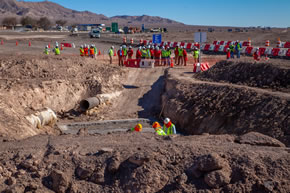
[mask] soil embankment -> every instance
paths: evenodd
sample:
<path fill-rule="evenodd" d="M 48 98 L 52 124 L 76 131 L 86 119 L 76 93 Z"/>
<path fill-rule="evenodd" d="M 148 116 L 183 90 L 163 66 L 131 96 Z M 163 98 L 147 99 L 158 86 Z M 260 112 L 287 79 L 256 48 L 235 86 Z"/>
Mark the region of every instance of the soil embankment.
<path fill-rule="evenodd" d="M 274 139 L 256 133 L 252 133 L 239 137 L 228 135 L 213 135 L 162 137 L 147 133 L 116 133 L 108 135 L 89 135 L 82 133 L 78 135 L 46 136 L 36 136 L 28 139 L 15 142 L 0 142 L 0 191 L 9 192 L 104 192 L 135 192 L 146 193 L 157 192 L 162 193 L 211 191 L 218 192 L 290 192 L 290 164 L 289 148 L 285 148 L 281 143 Z"/>
<path fill-rule="evenodd" d="M 220 134 L 230 133 L 231 134 L 243 134 L 252 131 L 260 132 L 278 139 L 290 146 L 290 136 L 289 129 L 290 121 L 289 117 L 290 113 L 290 95 L 288 91 L 289 87 L 289 69 L 284 68 L 268 64 L 269 65 L 249 63 L 220 62 L 208 71 L 194 76 L 180 70 L 170 69 L 166 75 L 166 84 L 165 93 L 163 97 L 164 112 L 164 116 L 171 117 L 184 134 L 199 134 L 203 133 Z"/>
<path fill-rule="evenodd" d="M 0 92 L 0 116 L 2 117 L 0 123 L 0 135 L 18 139 L 44 133 L 48 133 L 52 134 L 57 132 L 56 128 L 49 128 L 37 129 L 32 127 L 24 117 L 48 107 L 61 114 L 74 108 L 78 105 L 79 101 L 87 97 L 91 97 L 101 93 L 108 93 L 123 89 L 119 81 L 126 71 L 118 67 L 98 63 L 94 60 L 89 58 L 72 57 L 40 56 L 24 56 L 20 57 L 14 56 L 7 56 L 0 59 Z"/>

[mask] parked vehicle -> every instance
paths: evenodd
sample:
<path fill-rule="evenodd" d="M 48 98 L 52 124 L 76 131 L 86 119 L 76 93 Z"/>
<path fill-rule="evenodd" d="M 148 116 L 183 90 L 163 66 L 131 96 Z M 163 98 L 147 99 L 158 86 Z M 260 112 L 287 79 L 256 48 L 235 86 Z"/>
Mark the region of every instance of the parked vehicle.
<path fill-rule="evenodd" d="M 90 33 L 89 33 L 91 38 L 100 38 L 100 30 L 98 29 L 92 29 Z"/>

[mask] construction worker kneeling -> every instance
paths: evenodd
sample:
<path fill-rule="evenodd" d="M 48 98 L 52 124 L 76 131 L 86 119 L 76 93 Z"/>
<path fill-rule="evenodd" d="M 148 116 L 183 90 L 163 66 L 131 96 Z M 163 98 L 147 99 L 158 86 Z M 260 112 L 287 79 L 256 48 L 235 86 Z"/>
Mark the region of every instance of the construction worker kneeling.
<path fill-rule="evenodd" d="M 174 124 L 173 124 L 169 118 L 166 118 L 164 121 L 163 131 L 168 135 L 171 135 L 176 134 L 176 129 Z"/>
<path fill-rule="evenodd" d="M 161 126 L 158 122 L 154 122 L 152 126 L 154 129 L 156 134 L 162 136 L 166 136 L 166 134 L 163 130 Z"/>
<path fill-rule="evenodd" d="M 142 130 L 142 125 L 141 124 L 137 124 L 134 128 L 131 129 L 131 131 L 141 132 Z"/>

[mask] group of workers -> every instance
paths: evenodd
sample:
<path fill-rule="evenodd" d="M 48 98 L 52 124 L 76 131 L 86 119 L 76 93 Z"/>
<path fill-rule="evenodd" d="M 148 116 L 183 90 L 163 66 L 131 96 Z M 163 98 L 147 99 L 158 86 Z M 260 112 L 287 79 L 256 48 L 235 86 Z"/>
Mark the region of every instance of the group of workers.
<path fill-rule="evenodd" d="M 161 47 L 152 45 L 147 45 L 149 46 L 141 46 L 137 49 L 136 54 L 135 56 L 137 60 L 146 59 L 150 59 L 155 60 L 155 65 L 162 65 L 166 66 L 171 64 L 171 51 L 170 47 L 166 45 Z M 122 45 L 119 49 L 117 53 L 118 57 L 118 61 L 119 66 L 123 66 L 125 60 L 134 58 L 133 57 L 134 53 L 132 46 L 131 47 L 130 45 L 128 50 L 126 45 Z M 187 52 L 185 47 L 181 47 L 177 46 L 174 50 L 175 58 L 175 64 L 178 65 L 182 65 L 184 64 L 186 66 L 188 58 L 187 57 Z M 198 63 L 199 59 L 199 51 L 197 47 L 194 47 L 193 54 L 195 64 L 196 63 Z M 112 63 L 111 57 L 113 56 L 113 51 L 114 47 L 112 46 L 109 50 L 110 63 Z"/>
<path fill-rule="evenodd" d="M 167 119 L 164 119 L 164 124 L 162 128 L 160 124 L 158 123 L 160 122 L 154 122 L 152 126 L 152 127 L 157 135 L 163 136 L 176 134 L 176 130 L 175 126 L 171 121 L 169 118 L 165 118 Z M 140 132 L 142 131 L 142 126 L 141 124 L 137 124 L 134 128 L 131 129 L 131 131 Z"/>
<path fill-rule="evenodd" d="M 81 45 L 80 48 L 80 56 L 84 57 L 85 56 L 93 58 L 96 58 L 97 54 L 97 49 L 95 45 L 93 43 L 91 46 L 89 45 L 84 44 L 86 45 Z"/>
<path fill-rule="evenodd" d="M 235 52 L 238 59 L 240 58 L 240 54 L 242 47 L 241 43 L 240 43 L 238 39 L 236 42 L 231 42 L 231 44 L 230 44 L 228 49 L 227 47 L 227 59 L 234 59 L 234 58 Z"/>
<path fill-rule="evenodd" d="M 182 65 L 186 66 L 187 64 L 187 60 L 188 60 L 187 56 L 187 52 L 186 47 L 178 46 L 176 46 L 175 50 L 174 48 L 175 60 L 175 65 Z M 195 46 L 193 49 L 193 53 L 194 63 L 198 63 L 199 61 L 199 49 Z"/>
<path fill-rule="evenodd" d="M 149 46 L 141 46 L 137 49 L 135 57 L 136 57 L 136 59 L 141 61 L 141 59 L 154 59 L 155 61 L 155 65 L 161 65 L 159 64 L 166 65 L 170 65 L 170 61 L 171 51 L 169 47 L 166 47 L 164 46 L 160 49 L 157 45 L 156 47 L 152 45 L 147 45 Z M 124 45 L 120 47 L 117 54 L 118 56 L 119 66 L 123 66 L 124 65 L 124 61 L 128 59 L 133 59 L 134 52 L 132 46 L 131 47 L 130 45 L 128 50 L 126 45 Z"/>
<path fill-rule="evenodd" d="M 58 45 L 57 44 L 53 50 L 54 54 L 56 55 L 60 55 L 60 49 Z M 49 47 L 50 46 L 46 45 L 44 50 L 44 54 L 47 55 L 49 55 L 50 51 Z"/>

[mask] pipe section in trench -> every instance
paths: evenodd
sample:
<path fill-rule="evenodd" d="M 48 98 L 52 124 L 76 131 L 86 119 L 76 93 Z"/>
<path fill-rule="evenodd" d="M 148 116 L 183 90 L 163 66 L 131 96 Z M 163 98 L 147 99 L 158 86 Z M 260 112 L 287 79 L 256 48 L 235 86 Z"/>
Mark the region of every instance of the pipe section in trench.
<path fill-rule="evenodd" d="M 80 110 L 82 111 L 86 111 L 98 106 L 114 98 L 119 96 L 122 93 L 120 92 L 113 92 L 115 93 L 107 94 L 101 94 L 94 97 L 92 97 L 85 99 L 80 102 Z"/>

